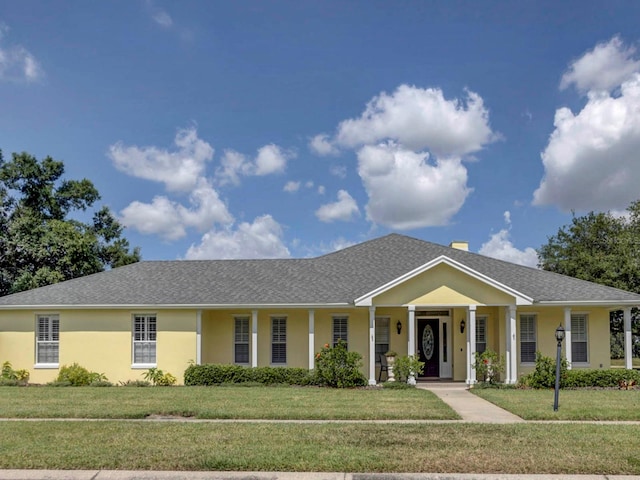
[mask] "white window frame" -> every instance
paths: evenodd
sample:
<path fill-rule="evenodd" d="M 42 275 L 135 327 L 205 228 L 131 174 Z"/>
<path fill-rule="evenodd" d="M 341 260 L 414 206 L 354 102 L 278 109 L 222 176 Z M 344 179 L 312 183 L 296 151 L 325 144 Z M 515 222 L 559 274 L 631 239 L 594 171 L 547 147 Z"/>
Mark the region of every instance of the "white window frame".
<path fill-rule="evenodd" d="M 390 336 L 391 338 L 390 327 L 391 321 L 390 316 L 375 316 L 375 343 L 376 363 L 378 360 L 378 355 L 385 355 L 390 349 Z M 386 348 L 381 348 L 382 345 L 386 345 Z"/>
<path fill-rule="evenodd" d="M 35 353 L 35 368 L 59 368 L 59 344 L 60 320 L 58 314 L 36 314 L 35 337 L 36 344 Z M 44 356 L 45 347 L 53 347 L 56 353 L 56 361 L 40 361 L 41 355 Z M 42 323 L 45 323 L 43 332 Z"/>
<path fill-rule="evenodd" d="M 271 365 L 287 365 L 287 317 L 283 315 L 271 316 Z M 276 349 L 281 346 L 284 348 L 284 361 L 280 358 L 276 358 Z"/>
<path fill-rule="evenodd" d="M 234 315 L 233 346 L 233 358 L 234 364 L 241 365 L 249 365 L 251 360 L 250 341 L 251 334 L 250 327 L 250 315 Z M 241 345 L 246 345 L 246 353 L 247 357 L 246 362 L 242 361 L 242 362 L 237 361 L 238 357 L 237 347 Z M 238 328 L 239 324 L 241 328 L 239 332 Z M 246 329 L 243 327 L 246 322 Z"/>
<path fill-rule="evenodd" d="M 520 328 L 519 335 L 519 345 L 520 349 L 519 356 L 520 363 L 524 365 L 531 365 L 535 364 L 535 355 L 538 350 L 537 335 L 537 314 L 533 313 L 521 313 L 519 317 Z M 523 354 L 522 349 L 522 343 L 534 343 L 533 359 L 524 361 L 522 359 Z M 528 336 L 527 339 L 522 338 L 525 332 L 522 327 L 524 317 L 531 319 L 533 328 L 533 341 Z"/>
<path fill-rule="evenodd" d="M 476 315 L 476 340 L 475 338 L 476 345 L 476 352 L 480 354 L 487 350 L 487 336 L 488 315 Z M 484 348 L 479 348 L 479 345 L 484 345 Z"/>
<path fill-rule="evenodd" d="M 332 316 L 332 346 L 335 347 L 340 339 L 345 340 L 346 345 L 348 351 L 349 340 L 348 342 L 348 323 L 349 316 L 345 315 L 336 314 Z M 337 331 L 337 325 L 340 331 Z M 343 322 L 344 324 L 344 329 L 343 326 Z"/>
<path fill-rule="evenodd" d="M 572 365 L 589 365 L 589 350 L 588 331 L 589 317 L 587 313 L 573 312 L 571 314 L 571 345 Z M 586 358 L 583 360 L 576 360 L 577 356 L 573 348 L 576 343 L 584 343 Z M 584 332 L 577 332 L 576 326 L 579 322 L 578 317 L 584 319 Z"/>
<path fill-rule="evenodd" d="M 155 368 L 157 365 L 157 315 L 154 313 L 138 313 L 132 315 L 132 350 L 131 354 L 132 362 L 132 368 L 140 369 Z M 136 346 L 145 346 L 153 349 L 153 362 L 147 362 L 137 361 Z M 138 331 L 136 331 L 136 325 L 141 323 L 143 327 Z"/>

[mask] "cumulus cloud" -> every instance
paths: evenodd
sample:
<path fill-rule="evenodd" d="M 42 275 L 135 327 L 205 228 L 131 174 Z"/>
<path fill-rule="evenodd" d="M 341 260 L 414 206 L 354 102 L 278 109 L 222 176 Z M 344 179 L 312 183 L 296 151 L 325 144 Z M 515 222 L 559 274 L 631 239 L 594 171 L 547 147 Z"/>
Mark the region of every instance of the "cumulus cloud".
<path fill-rule="evenodd" d="M 392 228 L 404 230 L 431 226 L 446 225 L 454 214 L 460 209 L 471 190 L 467 185 L 467 171 L 458 158 L 439 158 L 434 162 L 429 162 L 429 154 L 425 152 L 415 152 L 394 144 L 390 143 L 376 146 L 365 146 L 358 153 L 358 170 L 368 194 L 369 199 L 366 209 L 367 218 L 375 223 Z"/>
<path fill-rule="evenodd" d="M 337 195 L 338 200 L 335 202 L 323 205 L 315 212 L 317 218 L 323 222 L 329 223 L 335 221 L 349 221 L 353 219 L 353 217 L 359 215 L 359 209 L 356 202 L 350 194 L 345 190 L 340 190 Z"/>
<path fill-rule="evenodd" d="M 503 229 L 496 233 L 491 235 L 490 239 L 481 246 L 479 253 L 483 255 L 502 260 L 521 265 L 532 267 L 536 267 L 538 262 L 537 252 L 532 248 L 528 247 L 523 250 L 517 249 L 513 244 L 510 238 L 510 231 L 507 229 Z"/>
<path fill-rule="evenodd" d="M 121 221 L 126 226 L 134 229 L 144 234 L 156 234 L 170 242 L 187 236 L 187 228 L 192 227 L 201 232 L 207 231 L 217 223 L 227 225 L 234 221 L 225 204 L 208 182 L 202 179 L 189 196 L 189 207 L 185 206 L 164 196 L 155 196 L 150 204 L 135 200 L 120 212 Z"/>
<path fill-rule="evenodd" d="M 533 204 L 538 205 L 555 205 L 563 211 L 578 210 L 621 210 L 638 197 L 637 180 L 640 176 L 640 163 L 637 159 L 637 153 L 640 149 L 640 65 L 629 57 L 633 51 L 625 46 L 615 37 L 611 42 L 594 50 L 613 49 L 617 56 L 624 59 L 626 67 L 610 78 L 620 79 L 624 76 L 629 78 L 620 84 L 615 95 L 602 90 L 589 90 L 586 105 L 576 115 L 567 107 L 556 110 L 554 122 L 554 130 L 541 156 L 545 172 L 538 189 L 534 192 Z M 599 85 L 589 81 L 586 74 L 579 78 L 584 87 L 600 88 L 604 85 L 611 88 L 613 80 L 605 80 Z M 573 64 L 581 64 L 585 58 L 590 59 L 595 53 L 590 52 Z M 628 75 L 627 67 L 632 65 L 638 71 Z"/>
<path fill-rule="evenodd" d="M 283 236 L 282 227 L 269 215 L 264 215 L 256 218 L 252 223 L 243 222 L 235 229 L 231 227 L 221 230 L 213 230 L 205 234 L 198 245 L 191 245 L 186 254 L 186 259 L 229 259 L 252 258 L 285 258 L 290 257 L 290 252 L 283 242 Z"/>
<path fill-rule="evenodd" d="M 339 150 L 330 139 L 329 135 L 325 134 L 319 134 L 310 139 L 309 143 L 309 147 L 312 152 L 320 156 L 324 156 L 335 155 L 339 154 Z"/>
<path fill-rule="evenodd" d="M 228 184 L 239 185 L 241 176 L 263 176 L 273 174 L 282 173 L 285 171 L 288 159 L 295 158 L 295 153 L 291 151 L 286 151 L 274 144 L 270 144 L 262 147 L 258 150 L 256 157 L 252 160 L 245 155 L 231 149 L 225 150 L 221 161 L 221 165 L 216 169 L 216 179 L 219 185 L 224 185 Z"/>
<path fill-rule="evenodd" d="M 300 182 L 296 181 L 290 181 L 285 184 L 283 191 L 291 193 L 296 192 L 300 189 Z"/>
<path fill-rule="evenodd" d="M 597 44 L 594 48 L 572 63 L 561 79 L 560 88 L 564 89 L 573 84 L 579 91 L 584 92 L 595 90 L 609 91 L 619 86 L 631 76 L 640 70 L 640 61 L 633 58 L 636 51 L 633 46 L 625 46 L 620 37 L 614 36 L 609 42 Z"/>
<path fill-rule="evenodd" d="M 44 72 L 40 64 L 36 59 L 26 48 L 21 45 L 3 45 L 5 38 L 9 31 L 9 27 L 0 21 L 0 81 L 27 82 L 34 82 L 44 78 Z"/>
<path fill-rule="evenodd" d="M 346 166 L 340 165 L 335 165 L 330 168 L 330 173 L 335 176 L 342 179 L 346 178 L 347 170 Z"/>
<path fill-rule="evenodd" d="M 466 91 L 466 98 L 449 100 L 445 98 L 442 90 L 435 88 L 424 89 L 407 85 L 401 85 L 391 94 L 383 92 L 371 100 L 360 117 L 346 120 L 340 123 L 336 137 L 337 143 L 347 147 L 356 148 L 362 145 L 373 144 L 388 140 L 392 140 L 414 151 L 428 149 L 437 156 L 462 156 L 479 150 L 496 138 L 489 125 L 489 113 L 479 95 L 471 91 Z"/>
<path fill-rule="evenodd" d="M 161 182 L 165 184 L 166 188 L 170 191 L 186 192 L 194 188 L 205 171 L 206 165 L 213 158 L 214 150 L 210 144 L 198 138 L 196 128 L 178 129 L 174 142 L 176 149 L 172 151 L 151 146 L 142 147 L 134 146 L 126 146 L 121 142 L 111 145 L 108 151 L 108 155 L 117 169 L 135 177 Z"/>

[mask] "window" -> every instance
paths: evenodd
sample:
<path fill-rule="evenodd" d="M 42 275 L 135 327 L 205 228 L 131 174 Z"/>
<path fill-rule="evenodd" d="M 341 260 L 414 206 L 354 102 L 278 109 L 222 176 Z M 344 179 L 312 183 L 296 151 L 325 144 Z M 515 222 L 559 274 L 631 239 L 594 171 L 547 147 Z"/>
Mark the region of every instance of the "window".
<path fill-rule="evenodd" d="M 375 317 L 375 346 L 376 362 L 379 357 L 378 355 L 385 355 L 389 351 L 390 335 L 390 321 L 389 317 Z"/>
<path fill-rule="evenodd" d="M 487 323 L 487 316 L 477 316 L 476 319 L 476 353 L 480 354 L 486 351 L 487 345 L 487 337 L 486 333 Z"/>
<path fill-rule="evenodd" d="M 520 316 L 520 359 L 521 363 L 534 363 L 537 348 L 536 339 L 536 314 L 524 314 Z"/>
<path fill-rule="evenodd" d="M 133 338 L 133 365 L 156 365 L 156 341 L 157 337 L 156 320 L 156 315 L 134 315 Z"/>
<path fill-rule="evenodd" d="M 234 362 L 237 364 L 249 364 L 249 317 L 235 317 L 234 349 Z"/>
<path fill-rule="evenodd" d="M 37 321 L 36 344 L 36 364 L 58 364 L 59 360 L 59 317 L 56 315 L 37 315 Z"/>
<path fill-rule="evenodd" d="M 571 347 L 572 363 L 588 363 L 588 341 L 587 330 L 588 316 L 585 314 L 571 314 Z"/>
<path fill-rule="evenodd" d="M 286 364 L 287 360 L 286 341 L 286 317 L 272 317 L 272 347 L 271 364 Z"/>
<path fill-rule="evenodd" d="M 342 340 L 347 343 L 348 348 L 348 316 L 333 316 L 333 341 L 332 343 L 334 347 L 337 345 L 339 340 Z"/>

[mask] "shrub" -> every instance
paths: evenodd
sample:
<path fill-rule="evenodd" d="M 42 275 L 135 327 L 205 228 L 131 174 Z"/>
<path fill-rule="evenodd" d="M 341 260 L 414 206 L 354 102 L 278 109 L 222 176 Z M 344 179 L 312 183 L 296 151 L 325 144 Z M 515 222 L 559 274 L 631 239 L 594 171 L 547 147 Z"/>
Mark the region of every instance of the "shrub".
<path fill-rule="evenodd" d="M 475 352 L 475 359 L 474 366 L 478 380 L 483 383 L 487 383 L 494 384 L 504 372 L 505 366 L 504 356 L 501 356 L 497 353 L 491 350 L 485 350 L 483 353 Z"/>
<path fill-rule="evenodd" d="M 336 346 L 332 347 L 326 344 L 316 356 L 315 374 L 318 384 L 325 386 L 336 388 L 351 388 L 365 385 L 368 383 L 366 378 L 359 369 L 362 367 L 362 356 L 356 352 L 348 352 L 346 344 L 343 340 L 339 340 Z"/>
<path fill-rule="evenodd" d="M 556 361 L 550 357 L 544 356 L 539 352 L 536 352 L 536 363 L 534 371 L 520 378 L 519 383 L 521 386 L 525 386 L 536 389 L 551 388 L 555 388 L 556 366 Z M 565 358 L 562 358 L 561 362 L 560 383 L 561 388 L 565 385 L 567 377 L 567 362 Z"/>
<path fill-rule="evenodd" d="M 566 377 L 562 387 L 569 388 L 583 388 L 587 387 L 606 388 L 628 388 L 631 386 L 640 384 L 640 371 L 620 369 L 604 369 L 600 370 L 594 369 L 577 369 L 567 371 Z"/>
<path fill-rule="evenodd" d="M 393 366 L 393 372 L 398 382 L 408 382 L 410 376 L 413 375 L 415 377 L 423 373 L 425 364 L 419 360 L 418 356 L 414 355 L 403 356 L 397 357 Z"/>
<path fill-rule="evenodd" d="M 53 383 L 59 384 L 58 386 L 63 386 L 67 384 L 70 386 L 88 386 L 93 383 L 108 381 L 105 375 L 100 373 L 92 372 L 76 363 L 71 364 L 73 365 L 66 365 L 62 366 L 55 381 L 50 383 L 49 386 Z"/>
<path fill-rule="evenodd" d="M 12 364 L 8 361 L 6 361 L 2 364 L 2 368 L 0 372 L 0 385 L 6 386 L 21 385 L 27 385 L 30 375 L 29 371 L 25 369 L 15 370 L 12 368 Z"/>
<path fill-rule="evenodd" d="M 177 378 L 168 372 L 166 373 L 159 369 L 154 367 L 155 368 L 149 368 L 143 375 L 145 379 L 150 382 L 155 386 L 172 386 L 177 382 Z"/>
<path fill-rule="evenodd" d="M 184 385 L 195 385 L 206 386 L 230 384 L 255 385 L 275 385 L 280 384 L 305 386 L 314 384 L 314 375 L 308 369 L 287 367 L 262 367 L 250 368 L 237 365 L 219 364 L 207 364 L 199 365 L 192 364 L 184 371 Z"/>
<path fill-rule="evenodd" d="M 124 382 L 120 381 L 120 385 L 126 387 L 147 387 L 151 386 L 151 383 L 147 381 L 143 380 L 128 380 Z"/>

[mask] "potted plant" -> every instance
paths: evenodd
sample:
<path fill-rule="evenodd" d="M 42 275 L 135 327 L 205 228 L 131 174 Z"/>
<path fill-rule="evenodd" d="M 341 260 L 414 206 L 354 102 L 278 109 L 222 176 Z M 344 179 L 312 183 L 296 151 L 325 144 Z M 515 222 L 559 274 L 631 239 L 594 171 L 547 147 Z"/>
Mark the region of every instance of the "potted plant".
<path fill-rule="evenodd" d="M 393 368 L 397 354 L 395 351 L 390 350 L 385 353 L 388 368 L 387 373 L 388 373 L 388 377 L 387 381 L 391 382 L 395 381 L 395 378 Z"/>

